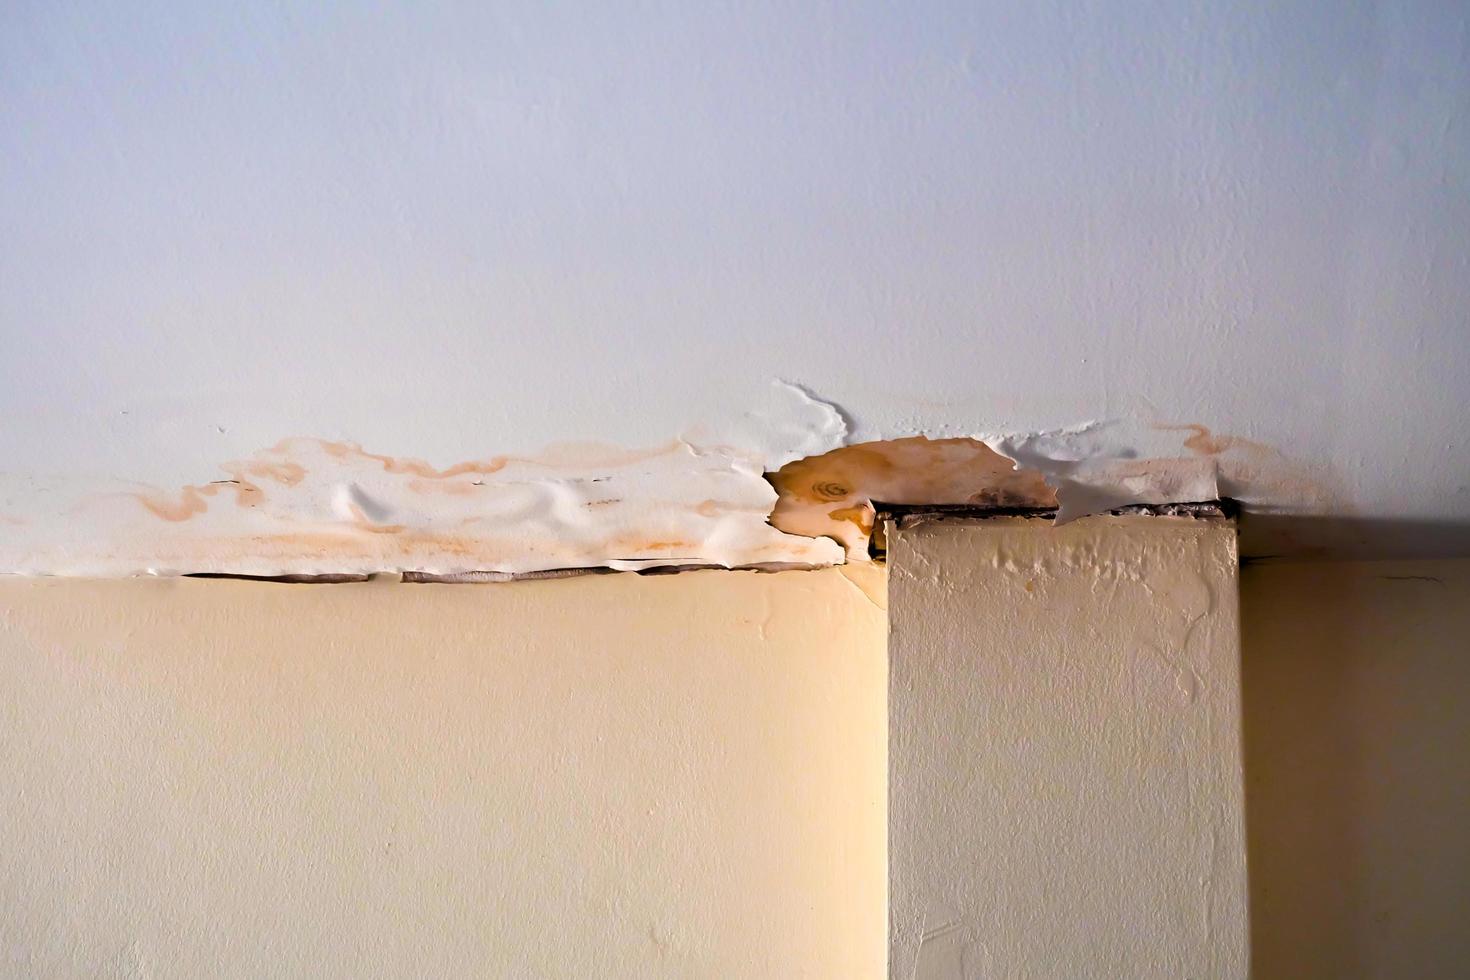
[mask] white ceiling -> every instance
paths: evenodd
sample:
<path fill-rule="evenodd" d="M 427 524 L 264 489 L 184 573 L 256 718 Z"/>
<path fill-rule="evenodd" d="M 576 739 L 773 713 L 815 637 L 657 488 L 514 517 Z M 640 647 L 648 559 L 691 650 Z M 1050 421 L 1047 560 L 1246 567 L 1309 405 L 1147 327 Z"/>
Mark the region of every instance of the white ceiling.
<path fill-rule="evenodd" d="M 799 383 L 847 413 L 856 437 L 1023 433 L 1115 418 L 1201 425 L 1273 446 L 1329 489 L 1297 504 L 1376 528 L 1373 548 L 1387 550 L 1383 519 L 1431 523 L 1430 550 L 1470 522 L 1470 28 L 1463 3 L 1296 3 L 514 4 L 172 4 L 131 1 L 106 7 L 8 3 L 0 13 L 0 392 L 4 507 L 24 517 L 28 495 L 139 483 L 167 487 L 219 478 L 218 466 L 294 435 L 353 440 L 376 453 L 422 457 L 437 465 L 579 439 L 639 448 L 739 417 L 778 377 Z"/>

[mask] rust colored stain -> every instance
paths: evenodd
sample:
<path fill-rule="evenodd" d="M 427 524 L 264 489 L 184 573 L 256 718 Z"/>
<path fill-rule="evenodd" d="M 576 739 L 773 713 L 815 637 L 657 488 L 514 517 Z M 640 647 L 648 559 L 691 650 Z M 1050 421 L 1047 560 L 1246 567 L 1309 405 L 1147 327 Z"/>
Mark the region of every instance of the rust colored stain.
<path fill-rule="evenodd" d="M 307 559 L 383 559 L 386 566 L 400 559 L 420 558 L 425 555 L 478 555 L 487 549 L 483 540 L 449 534 L 411 530 L 389 534 L 376 534 L 370 529 L 348 524 L 335 529 L 304 531 L 288 534 L 268 534 L 224 537 L 208 535 L 170 540 L 157 556 L 162 560 L 201 566 L 220 554 L 245 553 L 267 560 L 285 563 Z"/>
<path fill-rule="evenodd" d="M 172 522 L 187 521 L 208 509 L 208 501 L 226 489 L 234 490 L 236 506 L 253 508 L 266 498 L 259 480 L 293 488 L 308 476 L 305 467 L 295 461 L 254 458 L 247 460 L 226 462 L 219 467 L 231 478 L 203 484 L 182 486 L 175 498 L 159 490 L 132 494 L 148 510 L 161 519 Z M 280 453 L 284 442 L 266 453 Z"/>
<path fill-rule="evenodd" d="M 875 517 L 872 506 L 866 505 L 855 505 L 857 506 L 843 507 L 830 511 L 828 516 L 834 520 L 851 522 L 864 534 L 871 534 Z"/>
<path fill-rule="evenodd" d="M 752 512 L 753 508 L 749 505 L 741 502 L 723 501 L 712 499 L 706 499 L 694 508 L 694 512 L 703 517 L 712 518 L 724 515 L 745 512 Z"/>
<path fill-rule="evenodd" d="M 1213 456 L 1239 449 L 1260 452 L 1276 452 L 1272 448 L 1264 444 L 1233 435 L 1215 435 L 1209 427 L 1199 424 L 1157 425 L 1161 431 L 1185 431 L 1193 433 L 1181 443 L 1185 448 L 1199 455 Z"/>
<path fill-rule="evenodd" d="M 367 461 L 389 473 L 416 477 L 407 486 L 420 494 L 444 493 L 463 497 L 475 493 L 481 485 L 478 481 L 454 479 L 459 477 L 492 475 L 517 462 L 540 466 L 556 466 L 554 453 L 542 458 L 503 456 L 457 463 L 439 470 L 422 460 L 368 452 L 357 443 L 292 436 L 248 459 L 225 462 L 219 466 L 232 479 L 181 487 L 175 495 L 157 490 L 132 494 L 150 513 L 163 520 L 183 523 L 204 512 L 222 487 L 234 487 L 238 507 L 255 506 L 266 498 L 261 483 L 271 483 L 287 488 L 299 486 L 310 474 L 307 467 L 292 457 L 313 450 L 340 462 Z M 594 461 L 613 464 L 644 459 L 669 451 L 670 446 L 647 452 L 622 452 L 604 449 L 578 462 Z M 571 458 L 588 447 L 568 447 L 563 453 Z M 366 526 L 372 523 L 359 514 L 359 521 Z"/>
<path fill-rule="evenodd" d="M 708 563 L 741 566 L 767 563 L 830 564 L 839 554 L 830 542 L 785 537 L 767 524 L 770 488 L 749 470 L 749 460 L 701 451 L 680 440 L 655 449 L 629 451 L 591 444 L 563 444 L 532 457 L 498 456 L 436 468 L 421 460 L 368 452 L 354 443 L 296 437 L 219 467 L 230 479 L 123 494 L 152 519 L 174 525 L 168 531 L 129 527 L 151 566 L 203 570 L 239 568 L 270 573 L 278 569 L 433 569 L 448 566 L 490 570 L 595 567 L 611 563 Z M 713 488 L 735 477 L 730 500 L 720 495 L 662 499 L 659 479 L 709 481 Z"/>
<path fill-rule="evenodd" d="M 200 487 L 186 486 L 181 489 L 177 501 L 161 493 L 140 493 L 133 495 L 145 508 L 161 519 L 173 522 L 179 522 L 187 520 L 206 509 L 207 505 Z"/>
<path fill-rule="evenodd" d="M 398 457 L 368 452 L 357 443 L 317 440 L 316 444 L 329 456 L 340 460 L 355 459 L 368 460 L 379 464 L 386 473 L 415 476 L 427 480 L 445 480 L 464 475 L 489 475 L 499 472 L 512 461 L 512 457 L 500 456 L 485 460 L 472 460 L 454 464 L 444 469 L 436 469 L 423 460 L 407 457 Z M 274 451 L 289 451 L 290 439 L 276 446 Z"/>
<path fill-rule="evenodd" d="M 656 540 L 643 542 L 635 539 L 626 539 L 631 550 L 639 552 L 658 551 L 690 551 L 695 550 L 696 546 L 687 541 L 679 540 Z"/>
<path fill-rule="evenodd" d="M 534 457 L 498 456 L 436 468 L 420 459 L 368 452 L 356 443 L 302 438 L 287 439 L 246 459 L 221 464 L 229 479 L 131 495 L 156 519 L 177 524 L 202 547 L 238 519 L 229 506 L 252 510 L 241 531 L 277 528 L 273 536 L 237 535 L 227 553 L 264 560 L 295 540 L 303 558 L 382 556 L 385 568 L 436 562 L 440 556 L 475 555 L 477 565 L 514 564 L 532 554 L 536 565 L 573 567 L 608 556 L 620 562 L 685 556 L 692 561 L 728 545 L 732 528 L 837 541 L 851 557 L 865 557 L 875 529 L 876 504 L 969 506 L 982 509 L 1058 507 L 1057 493 L 1037 469 L 1018 469 L 1012 461 L 977 439 L 911 437 L 855 444 L 794 461 L 766 475 L 777 497 L 773 510 L 761 485 L 742 500 L 722 500 L 718 489 L 699 502 L 648 501 L 646 488 L 630 495 L 622 479 L 649 488 L 647 473 L 683 474 L 712 458 L 679 441 L 651 450 L 625 451 L 592 445 L 566 444 Z M 1121 457 L 1110 462 L 1108 474 L 1125 484 L 1194 486 L 1200 467 L 1218 467 L 1222 489 L 1262 486 L 1300 498 L 1326 495 L 1311 473 L 1265 445 L 1191 424 L 1159 427 L 1184 434 L 1178 456 L 1144 459 Z M 830 543 L 777 541 L 778 554 L 833 556 Z M 711 478 L 725 480 L 729 474 L 718 458 Z M 334 526 L 337 533 L 315 538 L 311 535 Z"/>
<path fill-rule="evenodd" d="M 1292 508 L 1306 511 L 1351 513 L 1353 509 L 1348 495 L 1328 468 L 1294 460 L 1272 445 L 1235 435 L 1217 434 L 1203 424 L 1157 424 L 1159 430 L 1191 433 L 1182 443 L 1183 447 L 1198 456 L 1217 460 L 1222 495 L 1271 499 L 1277 508 L 1290 501 Z"/>
<path fill-rule="evenodd" d="M 477 492 L 484 484 L 480 481 L 452 480 L 441 480 L 419 478 L 409 481 L 407 485 L 413 492 L 425 495 L 436 494 L 458 496 L 470 496 Z"/>
<path fill-rule="evenodd" d="M 1017 469 L 1013 462 L 979 441 L 967 438 L 934 439 L 910 437 L 851 445 L 789 463 L 768 477 L 779 495 L 769 523 L 782 531 L 801 535 L 831 537 L 843 544 L 851 554 L 865 553 L 875 518 L 874 501 L 897 504 L 954 504 L 1001 508 L 1055 508 L 1057 496 L 1038 471 Z"/>
<path fill-rule="evenodd" d="M 649 450 L 614 450 L 607 447 L 588 444 L 570 444 L 559 448 L 555 447 L 536 457 L 500 455 L 481 460 L 467 460 L 439 470 L 423 460 L 411 457 L 399 457 L 369 452 L 358 443 L 312 439 L 287 439 L 271 449 L 271 453 L 290 454 L 294 443 L 309 443 L 335 459 L 372 461 L 388 473 L 413 476 L 430 481 L 445 481 L 468 475 L 494 475 L 514 463 L 553 467 L 571 460 L 580 465 L 624 465 L 664 455 L 682 444 L 675 442 Z"/>
<path fill-rule="evenodd" d="M 176 500 L 161 492 L 137 493 L 133 495 L 145 508 L 161 519 L 172 522 L 184 522 L 205 511 L 208 507 L 207 498 L 214 498 L 221 490 L 234 489 L 237 506 L 253 506 L 261 499 L 262 491 L 258 486 L 246 480 L 233 479 L 200 485 L 188 485 L 181 488 Z"/>
<path fill-rule="evenodd" d="M 298 463 L 287 461 L 278 462 L 255 460 L 225 464 L 223 468 L 237 479 L 244 481 L 248 478 L 267 480 L 286 486 L 296 486 L 305 478 L 307 471 Z"/>

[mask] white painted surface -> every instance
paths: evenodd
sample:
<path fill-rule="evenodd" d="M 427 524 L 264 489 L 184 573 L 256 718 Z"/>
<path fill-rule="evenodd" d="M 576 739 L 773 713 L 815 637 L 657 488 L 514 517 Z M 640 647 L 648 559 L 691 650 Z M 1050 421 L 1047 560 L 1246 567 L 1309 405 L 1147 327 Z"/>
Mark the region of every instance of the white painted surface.
<path fill-rule="evenodd" d="M 0 977 L 260 977 L 875 978 L 883 974 L 885 887 L 885 615 L 842 570 L 774 574 L 614 575 L 508 585 L 285 585 L 210 581 L 94 581 L 0 578 Z"/>
<path fill-rule="evenodd" d="M 976 977 L 1172 978 L 1246 976 L 1248 944 L 1235 531 L 1224 523 L 1144 518 L 1086 520 L 1056 530 L 1025 522 L 927 523 L 890 536 L 889 834 L 890 976 L 907 980 L 959 980 Z"/>
<path fill-rule="evenodd" d="M 1389 980 L 1470 975 L 1470 934 L 1464 926 L 1470 903 L 1470 587 L 1470 560 L 1423 562 L 1322 563 L 1248 566 L 1242 572 L 1245 743 L 1250 844 L 1253 977 L 1257 980 Z"/>
<path fill-rule="evenodd" d="M 697 424 L 736 420 L 775 376 L 802 382 L 851 413 L 857 436 L 1025 432 L 1114 417 L 1197 423 L 1258 439 L 1312 470 L 1315 487 L 1295 502 L 1337 516 L 1470 522 L 1470 267 L 1470 55 L 1465 8 L 1456 3 L 933 3 L 820 6 L 340 4 L 282 7 L 130 1 L 114 5 L 9 4 L 0 15 L 0 453 L 0 513 L 30 519 L 34 500 L 217 480 L 220 467 L 294 436 L 356 441 L 372 452 L 449 464 L 576 439 L 653 448 Z"/>
<path fill-rule="evenodd" d="M 828 538 L 786 534 L 767 523 L 778 494 L 763 476 L 766 461 L 797 458 L 840 445 L 846 426 L 839 413 L 790 386 L 776 385 L 771 410 L 642 452 L 586 444 L 557 446 L 532 457 L 498 456 L 437 468 L 423 460 L 375 454 L 354 443 L 292 438 L 244 459 L 224 462 L 210 480 L 167 489 L 131 484 L 79 486 L 73 482 L 14 497 L 0 536 L 0 568 L 9 573 L 95 576 L 201 573 L 265 576 L 413 572 L 443 576 L 485 572 L 510 574 L 594 567 L 633 570 L 659 566 L 823 566 L 842 562 L 843 548 Z"/>

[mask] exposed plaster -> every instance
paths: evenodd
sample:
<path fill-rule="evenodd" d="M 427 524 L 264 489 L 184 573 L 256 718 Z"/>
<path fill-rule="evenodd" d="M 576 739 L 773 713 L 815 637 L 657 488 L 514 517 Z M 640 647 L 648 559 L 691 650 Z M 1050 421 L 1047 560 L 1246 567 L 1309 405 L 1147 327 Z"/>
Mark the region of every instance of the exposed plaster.
<path fill-rule="evenodd" d="M 25 574 L 113 575 L 160 574 L 236 575 L 323 581 L 390 573 L 419 581 L 503 579 L 587 569 L 643 571 L 697 567 L 808 568 L 868 559 L 878 511 L 922 507 L 1054 512 L 1058 522 L 1129 506 L 1213 500 L 1225 493 L 1262 508 L 1324 504 L 1323 484 L 1267 446 L 1193 426 L 1115 420 L 1051 432 L 936 438 L 914 435 L 850 445 L 847 413 L 794 384 L 776 381 L 739 419 L 695 426 L 663 446 L 634 451 L 587 444 L 563 444 L 529 456 L 498 456 L 437 466 L 421 459 L 377 453 L 351 442 L 296 437 L 220 467 L 220 476 L 168 490 L 118 481 L 45 491 L 12 478 L 7 483 L 0 569 Z"/>

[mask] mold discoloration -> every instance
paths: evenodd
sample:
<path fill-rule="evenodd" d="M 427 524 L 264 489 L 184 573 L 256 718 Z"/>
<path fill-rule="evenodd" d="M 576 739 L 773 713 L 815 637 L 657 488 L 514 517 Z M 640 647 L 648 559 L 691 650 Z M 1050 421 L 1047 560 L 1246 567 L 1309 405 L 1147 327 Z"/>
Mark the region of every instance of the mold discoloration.
<path fill-rule="evenodd" d="M 771 515 L 771 524 L 789 533 L 830 537 L 843 544 L 849 557 L 865 557 L 874 528 L 875 502 L 898 504 L 956 504 L 982 508 L 1048 508 L 1057 506 L 1057 497 L 1038 471 L 1018 469 L 1014 463 L 977 439 L 909 437 L 854 445 L 792 462 L 768 477 L 780 497 Z"/>

